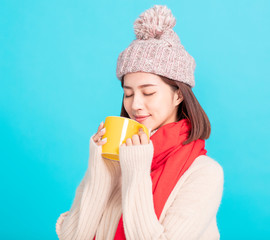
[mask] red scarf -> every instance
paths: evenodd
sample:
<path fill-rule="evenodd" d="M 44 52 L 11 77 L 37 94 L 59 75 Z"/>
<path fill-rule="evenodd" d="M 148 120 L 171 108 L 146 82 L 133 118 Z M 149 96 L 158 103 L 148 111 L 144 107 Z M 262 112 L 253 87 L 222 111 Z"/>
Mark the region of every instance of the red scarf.
<path fill-rule="evenodd" d="M 169 196 L 174 187 L 180 178 L 198 156 L 202 155 L 206 155 L 207 151 L 205 149 L 205 140 L 198 139 L 186 145 L 182 145 L 183 142 L 188 139 L 190 133 L 191 125 L 188 119 L 183 119 L 179 121 L 167 124 L 159 128 L 150 138 L 154 147 L 154 154 L 151 168 L 152 188 L 155 212 L 158 219 Z M 116 232 L 114 240 L 121 240 L 125 239 L 122 215 L 121 217 Z"/>

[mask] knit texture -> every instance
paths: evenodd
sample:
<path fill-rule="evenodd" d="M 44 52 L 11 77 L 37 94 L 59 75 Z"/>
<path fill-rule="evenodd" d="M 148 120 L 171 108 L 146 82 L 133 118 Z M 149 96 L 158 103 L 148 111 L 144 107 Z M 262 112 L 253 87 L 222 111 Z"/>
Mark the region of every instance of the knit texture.
<path fill-rule="evenodd" d="M 121 151 L 126 151 L 126 148 L 120 148 L 120 160 L 121 169 L 126 169 L 125 164 L 134 164 L 134 168 L 130 167 L 133 171 L 128 173 L 128 177 L 142 169 L 147 170 L 146 174 L 151 175 L 151 179 L 153 198 L 155 213 L 158 220 L 168 198 L 178 181 L 185 172 L 192 164 L 193 162 L 198 156 L 206 154 L 205 144 L 205 140 L 199 139 L 187 145 L 182 145 L 183 142 L 187 140 L 191 129 L 191 125 L 189 119 L 183 119 L 179 121 L 166 124 L 161 126 L 155 134 L 151 136 L 149 149 L 154 149 L 154 154 L 147 156 L 148 151 L 144 152 L 145 146 L 141 146 L 140 151 L 134 153 L 135 155 L 129 156 L 132 158 L 127 158 L 126 154 L 123 154 Z M 114 240 L 126 240 L 123 225 L 122 218 L 121 217 Z M 141 169 L 137 168 L 139 161 L 141 161 Z M 122 174 L 126 174 L 125 170 Z M 131 159 L 137 159 L 134 161 Z M 145 193 L 144 196 L 148 196 Z"/>
<path fill-rule="evenodd" d="M 201 239 L 199 240 L 219 239 L 219 233 L 216 222 L 216 216 L 221 200 L 223 188 L 223 172 L 222 167 L 215 161 L 206 155 L 197 157 L 193 163 L 180 179 L 171 193 L 164 207 L 159 219 L 157 219 L 154 209 L 152 191 L 152 184 L 149 172 L 147 171 L 148 167 L 142 163 L 147 160 L 153 153 L 152 144 L 127 147 L 121 147 L 120 151 L 123 160 L 121 164 L 121 172 L 119 172 L 120 163 L 114 161 L 106 160 L 100 156 L 101 150 L 101 146 L 97 146 L 91 138 L 90 146 L 89 167 L 82 181 L 78 187 L 76 193 L 71 209 L 67 212 L 61 214 L 56 224 L 56 231 L 60 240 L 89 240 L 96 236 L 96 240 L 113 240 L 122 212 L 126 239 L 134 240 L 149 239 L 163 240 L 168 239 L 172 240 L 187 239 Z M 134 156 L 138 157 L 140 161 L 137 161 Z M 113 176 L 117 176 L 118 180 L 114 179 Z M 133 171 L 135 167 L 139 171 Z"/>
<path fill-rule="evenodd" d="M 139 17 L 134 23 L 134 30 L 137 38 L 123 51 L 122 51 L 118 57 L 116 73 L 117 76 L 120 81 L 125 74 L 135 72 L 147 72 L 156 74 L 175 80 L 186 83 L 191 87 L 195 86 L 194 76 L 195 66 L 196 66 L 194 58 L 185 50 L 178 36 L 172 28 L 176 25 L 176 21 L 170 10 L 166 6 L 156 5 L 154 7 L 147 10 L 139 16 Z"/>

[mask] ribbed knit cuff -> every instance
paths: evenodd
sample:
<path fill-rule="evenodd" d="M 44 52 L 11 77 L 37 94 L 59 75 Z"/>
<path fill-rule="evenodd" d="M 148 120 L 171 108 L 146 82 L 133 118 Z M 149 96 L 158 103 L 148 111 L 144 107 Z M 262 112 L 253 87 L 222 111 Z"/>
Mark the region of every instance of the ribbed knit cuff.
<path fill-rule="evenodd" d="M 152 187 L 152 183 L 150 174 L 151 172 L 151 165 L 153 157 L 153 145 L 151 141 L 146 145 L 141 145 L 121 147 L 120 150 L 120 162 L 122 174 L 122 199 L 123 217 L 126 239 L 158 239 L 164 230 L 163 226 L 159 222 L 155 213 L 153 202 Z"/>
<path fill-rule="evenodd" d="M 95 144 L 91 136 L 90 145 L 89 165 L 84 178 L 83 189 L 76 193 L 75 201 L 69 213 L 61 216 L 57 225 L 57 232 L 59 239 L 76 240 L 80 240 L 93 239 L 99 224 L 101 218 L 107 205 L 110 196 L 114 188 L 116 181 L 119 177 L 120 166 L 114 163 L 108 162 L 101 156 L 102 147 Z"/>
<path fill-rule="evenodd" d="M 111 186 L 111 190 L 114 190 L 113 189 L 118 182 L 119 180 L 120 170 L 120 166 L 119 162 L 106 159 L 101 156 L 102 150 L 102 146 L 98 146 L 93 140 L 93 135 L 90 140 L 90 146 L 89 161 L 89 165 L 88 170 L 89 168 L 90 177 L 95 178 L 102 179 L 100 180 L 106 181 L 107 180 L 109 185 Z"/>
<path fill-rule="evenodd" d="M 130 175 L 134 173 L 135 172 L 144 172 L 148 174 L 150 174 L 153 155 L 154 150 L 153 145 L 151 140 L 150 139 L 150 143 L 145 145 L 121 146 L 119 150 L 119 155 L 120 163 L 122 171 L 122 174 L 126 173 Z"/>
<path fill-rule="evenodd" d="M 97 168 L 95 167 L 97 167 L 99 163 L 102 158 L 101 155 L 102 151 L 102 147 L 97 145 L 94 141 L 92 136 L 90 139 L 89 156 L 89 167 Z"/>

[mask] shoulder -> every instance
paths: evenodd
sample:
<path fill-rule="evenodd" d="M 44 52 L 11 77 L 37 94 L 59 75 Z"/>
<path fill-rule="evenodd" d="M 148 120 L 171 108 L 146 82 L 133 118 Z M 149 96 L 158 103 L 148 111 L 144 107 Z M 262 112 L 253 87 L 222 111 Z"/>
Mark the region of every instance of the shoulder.
<path fill-rule="evenodd" d="M 193 207 L 201 204 L 208 203 L 213 207 L 218 205 L 221 200 L 223 191 L 223 168 L 217 161 L 210 157 L 205 155 L 200 155 L 202 156 L 197 157 L 192 164 L 181 177 L 178 181 L 169 198 L 165 206 L 170 206 L 174 205 L 178 207 L 178 206 L 183 205 L 186 207 L 188 205 Z M 196 199 L 200 199 L 200 201 L 196 201 Z"/>
<path fill-rule="evenodd" d="M 194 160 L 193 165 L 196 166 L 209 166 L 218 168 L 222 168 L 220 164 L 214 159 L 213 158 L 206 155 L 201 155 L 199 156 Z"/>
<path fill-rule="evenodd" d="M 197 157 L 187 171 L 183 175 L 179 180 L 175 187 L 176 195 L 180 196 L 185 192 L 190 192 L 190 189 L 192 189 L 191 194 L 196 195 L 201 199 L 206 198 L 206 199 L 210 196 L 216 199 L 220 199 L 222 195 L 224 182 L 224 175 L 222 166 L 215 160 L 211 157 L 204 155 L 200 155 L 202 156 Z"/>
<path fill-rule="evenodd" d="M 208 182 L 208 183 L 212 182 L 219 185 L 223 185 L 224 178 L 224 174 L 222 166 L 215 160 L 212 158 L 206 155 L 201 155 L 197 157 L 189 168 L 184 174 L 186 178 L 197 179 L 201 182 L 204 183 Z"/>

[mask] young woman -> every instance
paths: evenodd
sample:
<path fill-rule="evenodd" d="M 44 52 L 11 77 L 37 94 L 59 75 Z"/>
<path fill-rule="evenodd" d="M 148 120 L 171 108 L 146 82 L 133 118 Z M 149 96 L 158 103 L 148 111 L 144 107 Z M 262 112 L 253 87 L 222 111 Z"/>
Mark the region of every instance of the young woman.
<path fill-rule="evenodd" d="M 106 130 L 101 122 L 96 134 L 91 137 L 90 144 L 89 166 L 83 179 L 77 189 L 74 201 L 70 210 L 59 217 L 56 226 L 56 231 L 60 239 L 66 240 L 113 239 L 147 240 L 154 239 L 220 239 L 216 221 L 216 216 L 222 196 L 223 186 L 223 171 L 221 166 L 213 159 L 206 155 L 205 144 L 205 139 L 209 138 L 211 129 L 208 118 L 193 93 L 191 88 L 195 86 L 194 77 L 195 61 L 185 50 L 177 35 L 172 29 L 175 24 L 175 19 L 167 7 L 157 5 L 146 11 L 134 23 L 136 38 L 119 56 L 117 64 L 117 76 L 121 81 L 124 93 L 121 115 L 135 120 L 143 124 L 151 130 L 150 141 L 142 130 L 120 146 L 119 154 L 120 162 L 103 159 L 101 155 L 101 147 L 107 140 L 101 140 Z"/>

